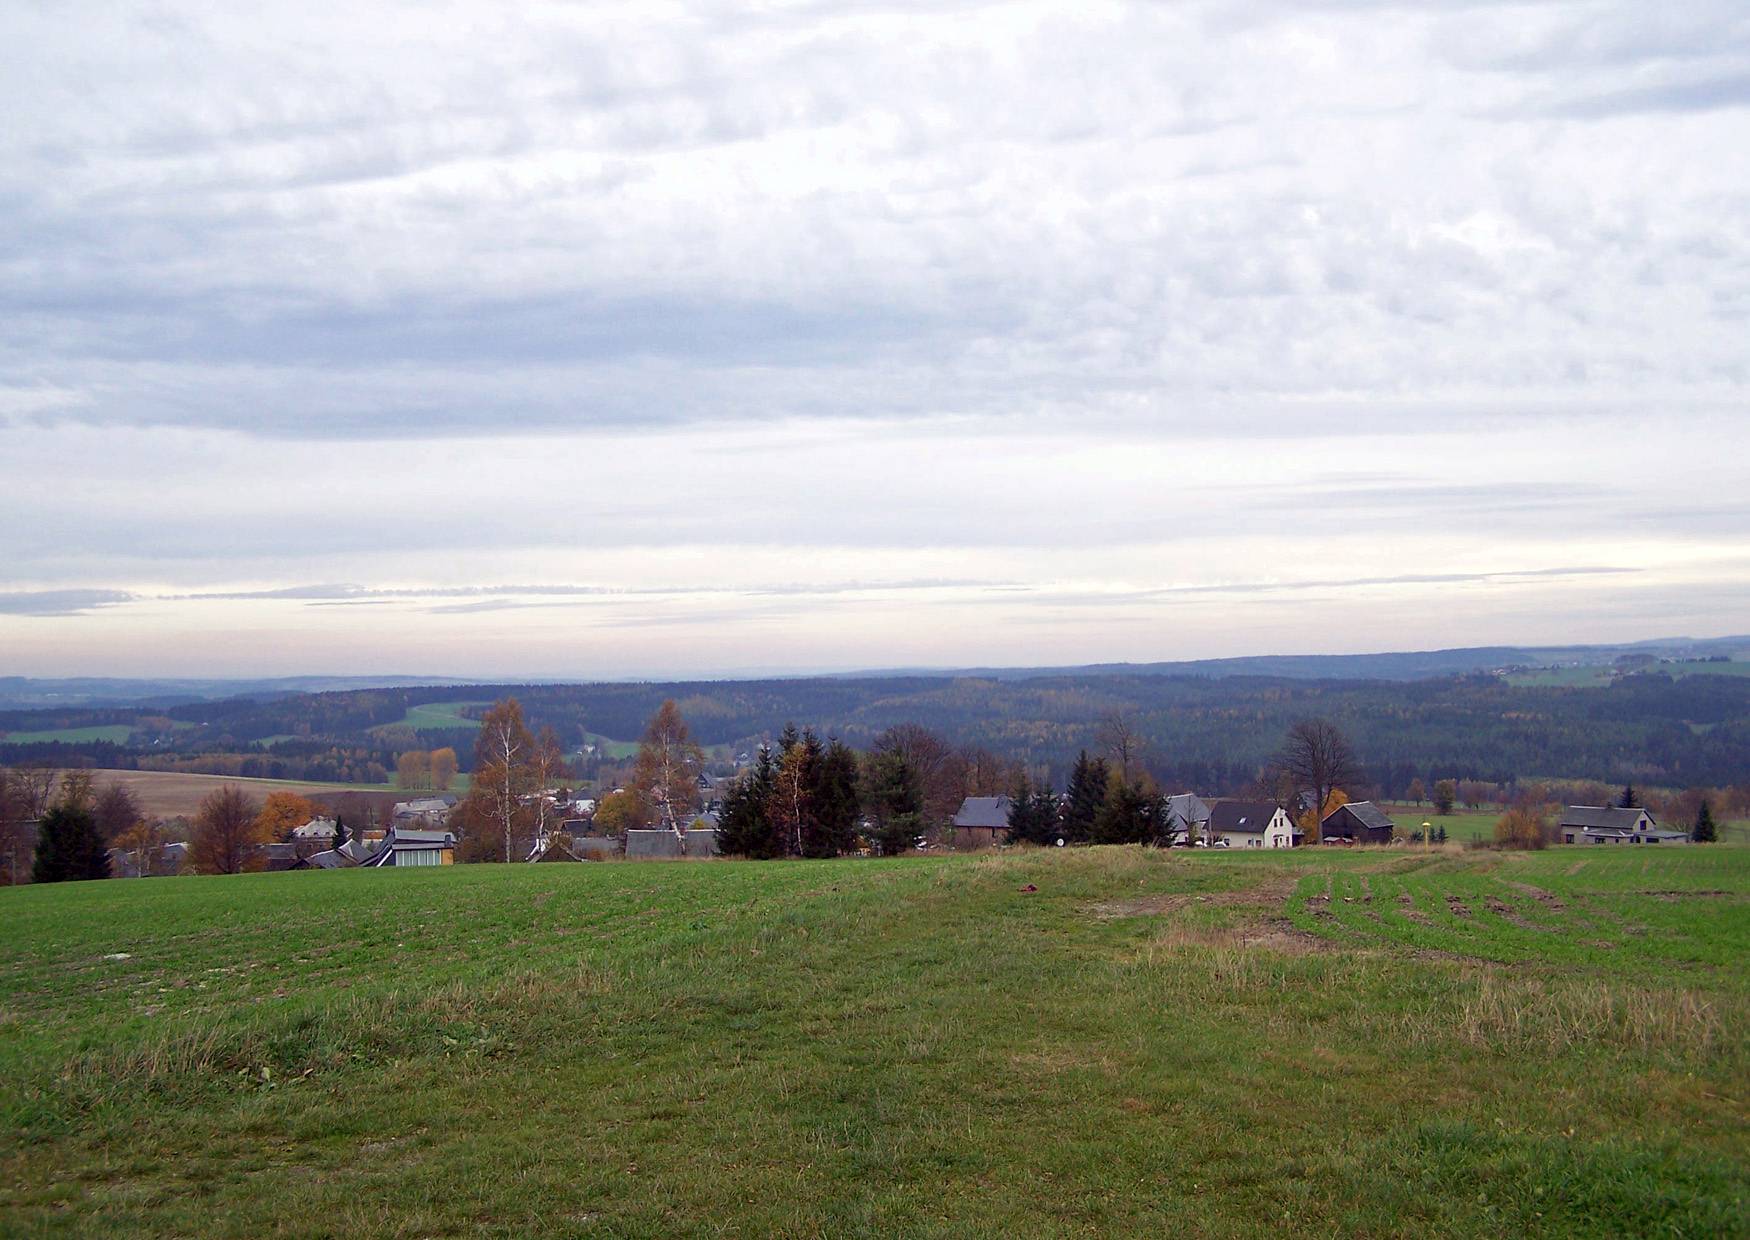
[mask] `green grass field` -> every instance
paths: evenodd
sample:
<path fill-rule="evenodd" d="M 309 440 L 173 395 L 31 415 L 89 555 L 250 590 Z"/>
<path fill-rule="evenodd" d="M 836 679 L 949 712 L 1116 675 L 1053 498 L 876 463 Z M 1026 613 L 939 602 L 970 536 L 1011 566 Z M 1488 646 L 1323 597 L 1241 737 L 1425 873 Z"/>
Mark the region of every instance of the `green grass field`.
<path fill-rule="evenodd" d="M 99 742 L 125 744 L 134 731 L 133 726 L 126 724 L 117 724 L 38 731 L 21 731 L 0 733 L 0 739 L 13 744 L 55 743 L 76 744 Z"/>
<path fill-rule="evenodd" d="M 1583 665 L 1579 666 L 1539 668 L 1511 674 L 1503 678 L 1509 683 L 1521 687 L 1557 687 L 1580 688 L 1604 687 L 1612 683 L 1616 669 L 1609 665 Z M 1697 675 L 1750 676 L 1750 661 L 1733 660 L 1725 663 L 1660 663 L 1644 670 L 1664 673 L 1674 678 Z"/>
<path fill-rule="evenodd" d="M 875 861 L 473 867 L 135 881 L 0 889 L 0 1233 L 139 1235 L 1007 1236 L 1012 1235 L 1744 1235 L 1750 1215 L 1750 848 L 1556 849 L 1533 855 L 1362 849 L 1226 854 L 1107 849 Z"/>
<path fill-rule="evenodd" d="M 409 708 L 402 719 L 393 724 L 379 726 L 409 728 L 415 731 L 448 730 L 478 727 L 478 720 L 466 716 L 461 712 L 471 709 L 479 709 L 491 706 L 491 701 L 472 701 L 449 702 L 420 704 Z"/>
<path fill-rule="evenodd" d="M 1472 839 L 1492 840 L 1495 825 L 1504 811 L 1498 808 L 1474 810 L 1459 809 L 1448 815 L 1437 815 L 1431 806 L 1425 805 L 1419 807 L 1400 804 L 1382 804 L 1381 808 L 1394 822 L 1402 835 L 1420 831 L 1424 822 L 1432 823 L 1435 828 L 1444 827 L 1449 841 L 1461 843 Z"/>

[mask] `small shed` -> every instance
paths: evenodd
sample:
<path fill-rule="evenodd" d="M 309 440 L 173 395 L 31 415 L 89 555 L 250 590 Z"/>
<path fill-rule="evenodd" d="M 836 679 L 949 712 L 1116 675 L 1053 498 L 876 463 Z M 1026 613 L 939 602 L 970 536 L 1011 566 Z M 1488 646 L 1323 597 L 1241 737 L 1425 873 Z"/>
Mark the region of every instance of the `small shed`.
<path fill-rule="evenodd" d="M 1006 841 L 1013 801 L 1007 796 L 966 797 L 952 820 L 952 845 L 957 849 L 973 849 L 990 847 Z"/>
<path fill-rule="evenodd" d="M 1395 829 L 1395 823 L 1370 801 L 1349 802 L 1332 811 L 1321 823 L 1321 839 L 1325 842 L 1343 841 L 1351 843 L 1386 844 L 1391 842 Z"/>

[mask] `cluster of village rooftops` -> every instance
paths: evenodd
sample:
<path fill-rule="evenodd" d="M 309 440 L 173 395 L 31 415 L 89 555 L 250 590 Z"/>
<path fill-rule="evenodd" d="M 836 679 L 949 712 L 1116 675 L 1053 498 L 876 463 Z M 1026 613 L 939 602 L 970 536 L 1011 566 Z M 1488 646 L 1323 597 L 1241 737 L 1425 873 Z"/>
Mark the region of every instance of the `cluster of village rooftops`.
<path fill-rule="evenodd" d="M 332 817 L 317 817 L 293 830 L 291 841 L 267 845 L 269 870 L 440 866 L 454 863 L 458 838 L 448 821 L 458 799 L 448 795 L 397 803 L 386 826 L 362 828 L 336 843 L 337 823 Z M 556 828 L 535 841 L 526 858 L 530 862 L 570 862 L 613 858 L 654 859 L 717 855 L 717 801 L 707 798 L 704 809 L 682 829 L 636 829 L 613 835 L 599 833 L 593 820 L 594 800 L 558 794 L 554 799 Z M 1205 799 L 1188 791 L 1164 799 L 1172 846 L 1248 849 L 1279 849 L 1306 846 L 1308 836 L 1285 805 L 1271 800 Z M 1581 845 L 1649 845 L 1689 843 L 1689 833 L 1661 827 L 1645 808 L 1566 806 L 1557 828 L 1561 843 Z M 970 796 L 927 846 L 957 851 L 1000 847 L 1008 842 L 1013 801 L 1007 796 Z M 1323 846 L 1386 845 L 1405 838 L 1392 818 L 1371 801 L 1358 801 L 1334 807 L 1320 822 L 1318 841 Z M 1070 842 L 1061 836 L 1052 841 L 1060 847 Z"/>

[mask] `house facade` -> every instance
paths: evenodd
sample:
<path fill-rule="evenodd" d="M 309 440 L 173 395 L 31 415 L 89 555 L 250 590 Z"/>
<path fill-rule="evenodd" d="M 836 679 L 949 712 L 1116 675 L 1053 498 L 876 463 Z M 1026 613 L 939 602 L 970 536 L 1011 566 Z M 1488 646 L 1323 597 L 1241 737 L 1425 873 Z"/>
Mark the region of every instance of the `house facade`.
<path fill-rule="evenodd" d="M 1685 844 L 1690 842 L 1688 832 L 1659 827 L 1650 811 L 1636 807 L 1626 808 L 1611 806 L 1567 806 L 1558 827 L 1562 844 Z"/>
<path fill-rule="evenodd" d="M 1233 848 L 1286 848 L 1298 846 L 1303 842 L 1304 834 L 1296 830 L 1287 810 L 1275 801 L 1222 800 L 1211 804 L 1208 831 L 1211 845 Z"/>

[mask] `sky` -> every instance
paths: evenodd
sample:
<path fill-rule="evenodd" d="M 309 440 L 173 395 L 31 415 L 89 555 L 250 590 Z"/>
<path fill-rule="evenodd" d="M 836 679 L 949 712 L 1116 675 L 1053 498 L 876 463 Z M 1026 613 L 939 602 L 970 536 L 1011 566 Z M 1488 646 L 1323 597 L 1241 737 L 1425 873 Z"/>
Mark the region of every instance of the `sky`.
<path fill-rule="evenodd" d="M 1741 0 L 1504 3 L 1226 0 L 1180 3 L 376 3 L 12 3 L 0 22 L 0 675 L 383 675 L 627 677 L 930 666 L 1029 665 L 1726 635 L 1750 631 L 1750 12 Z"/>

